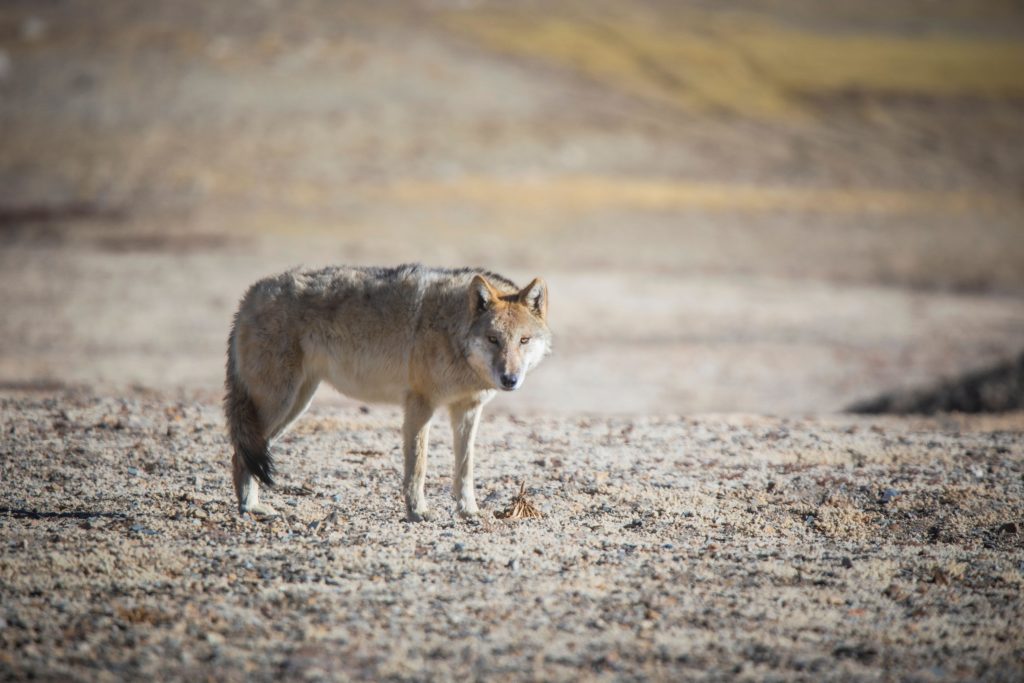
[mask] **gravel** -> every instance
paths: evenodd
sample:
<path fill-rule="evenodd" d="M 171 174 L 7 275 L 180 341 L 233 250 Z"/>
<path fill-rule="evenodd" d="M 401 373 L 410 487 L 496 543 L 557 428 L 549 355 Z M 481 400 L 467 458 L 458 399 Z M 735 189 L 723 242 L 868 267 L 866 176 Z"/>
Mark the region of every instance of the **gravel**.
<path fill-rule="evenodd" d="M 481 520 L 465 523 L 450 514 L 450 432 L 438 419 L 427 490 L 440 521 L 416 525 L 401 520 L 397 411 L 315 406 L 277 446 L 282 482 L 268 498 L 284 515 L 270 523 L 236 515 L 223 424 L 216 402 L 149 392 L 118 396 L 66 391 L 10 393 L 0 401 L 0 476 L 0 621 L 0 677 L 78 680 L 464 679 L 822 679 L 1017 680 L 1024 674 L 1021 589 L 1024 582 L 1024 416 L 916 418 L 707 416 L 530 418 L 502 415 L 485 418 L 478 443 L 478 497 L 486 502 Z M 518 493 L 521 482 L 543 518 L 502 522 L 492 517 Z"/>

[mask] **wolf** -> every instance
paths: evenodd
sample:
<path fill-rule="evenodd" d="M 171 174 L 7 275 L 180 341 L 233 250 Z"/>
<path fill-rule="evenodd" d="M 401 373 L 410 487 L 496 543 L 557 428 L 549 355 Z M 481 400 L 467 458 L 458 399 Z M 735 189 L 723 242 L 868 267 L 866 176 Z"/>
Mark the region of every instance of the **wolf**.
<path fill-rule="evenodd" d="M 443 406 L 448 410 L 453 428 L 455 461 L 452 493 L 459 516 L 478 516 L 473 479 L 474 442 L 482 407 L 499 392 L 520 389 L 528 373 L 551 352 L 552 336 L 547 323 L 548 288 L 540 277 L 521 288 L 497 273 L 472 268 L 446 269 L 410 264 L 390 268 L 340 266 L 309 270 L 296 269 L 258 281 L 247 290 L 235 315 L 228 341 L 224 407 L 233 455 L 233 480 L 240 513 L 274 516 L 274 509 L 259 500 L 259 483 L 272 487 L 275 468 L 269 447 L 305 410 L 323 380 L 345 395 L 366 402 L 398 403 L 404 407 L 403 441 L 404 473 L 402 489 L 408 521 L 433 519 L 424 497 L 429 427 L 434 413 Z"/>

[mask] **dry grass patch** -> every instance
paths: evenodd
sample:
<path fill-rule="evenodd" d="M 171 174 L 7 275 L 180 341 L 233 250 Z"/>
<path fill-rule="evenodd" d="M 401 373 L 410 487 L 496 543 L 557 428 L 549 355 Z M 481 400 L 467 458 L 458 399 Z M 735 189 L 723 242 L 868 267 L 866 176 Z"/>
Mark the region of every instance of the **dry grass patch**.
<path fill-rule="evenodd" d="M 634 5 L 616 5 L 600 14 L 545 11 L 542 15 L 511 8 L 452 13 L 444 21 L 456 30 L 500 51 L 568 67 L 592 79 L 641 97 L 691 111 L 725 111 L 769 118 L 787 118 L 807 113 L 801 101 L 803 95 L 827 95 L 851 90 L 931 96 L 1018 96 L 1024 93 L 1024 44 L 1005 39 L 933 34 L 910 36 L 879 32 L 838 34 L 785 25 L 751 14 L 685 10 L 646 15 Z"/>
<path fill-rule="evenodd" d="M 495 516 L 499 519 L 514 519 L 539 518 L 543 516 L 542 512 L 530 501 L 526 495 L 525 488 L 525 483 L 522 483 L 518 494 L 513 497 L 509 505 L 503 510 L 495 512 Z"/>
<path fill-rule="evenodd" d="M 382 198 L 405 203 L 450 203 L 462 205 L 469 203 L 511 210 L 558 210 L 578 212 L 625 208 L 654 211 L 685 210 L 751 212 L 793 211 L 823 214 L 857 214 L 870 213 L 900 215 L 940 211 L 958 213 L 983 211 L 998 206 L 1001 200 L 995 196 L 974 192 L 946 192 L 908 191 L 862 188 L 811 188 L 689 181 L 654 178 L 621 178 L 575 175 L 531 180 L 471 176 L 452 181 L 404 180 L 378 190 Z"/>

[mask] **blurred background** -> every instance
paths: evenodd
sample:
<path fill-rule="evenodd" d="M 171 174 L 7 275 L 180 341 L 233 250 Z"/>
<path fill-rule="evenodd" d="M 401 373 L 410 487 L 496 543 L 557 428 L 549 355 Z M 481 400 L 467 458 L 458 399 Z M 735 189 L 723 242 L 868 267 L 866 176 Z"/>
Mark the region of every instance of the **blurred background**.
<path fill-rule="evenodd" d="M 523 282 L 539 274 L 549 281 L 556 354 L 495 410 L 568 413 L 827 412 L 978 373 L 1010 371 L 1024 344 L 1024 4 L 1007 0 L 918 0 L 689 2 L 631 1 L 544 2 L 128 1 L 4 0 L 0 10 L 0 388 L 22 392 L 84 385 L 101 392 L 143 387 L 218 400 L 230 317 L 244 289 L 257 278 L 298 265 L 401 263 L 484 266 Z M 325 388 L 318 401 L 343 401 Z"/>

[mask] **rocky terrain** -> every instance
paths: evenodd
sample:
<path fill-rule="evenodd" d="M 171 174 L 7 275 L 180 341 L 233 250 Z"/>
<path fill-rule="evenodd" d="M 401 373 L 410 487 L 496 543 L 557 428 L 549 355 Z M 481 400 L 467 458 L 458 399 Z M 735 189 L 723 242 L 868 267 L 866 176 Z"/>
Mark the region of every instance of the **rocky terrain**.
<path fill-rule="evenodd" d="M 279 444 L 280 484 L 269 499 L 284 515 L 268 523 L 235 514 L 222 420 L 217 405 L 148 393 L 117 397 L 45 392 L 3 398 L 0 511 L 4 545 L 0 568 L 0 671 L 4 678 L 56 680 L 188 679 L 249 680 L 617 679 L 1018 680 L 1024 668 L 1024 597 L 1024 440 L 1020 418 L 768 418 L 736 414 L 698 417 L 490 417 L 480 428 L 478 490 L 485 514 L 473 524 L 442 514 L 436 523 L 402 522 L 399 492 L 398 414 L 394 410 L 313 408 Z M 438 423 L 427 494 L 439 510 L 450 510 L 450 433 Z M 494 519 L 521 486 L 545 516 L 526 520 Z"/>

